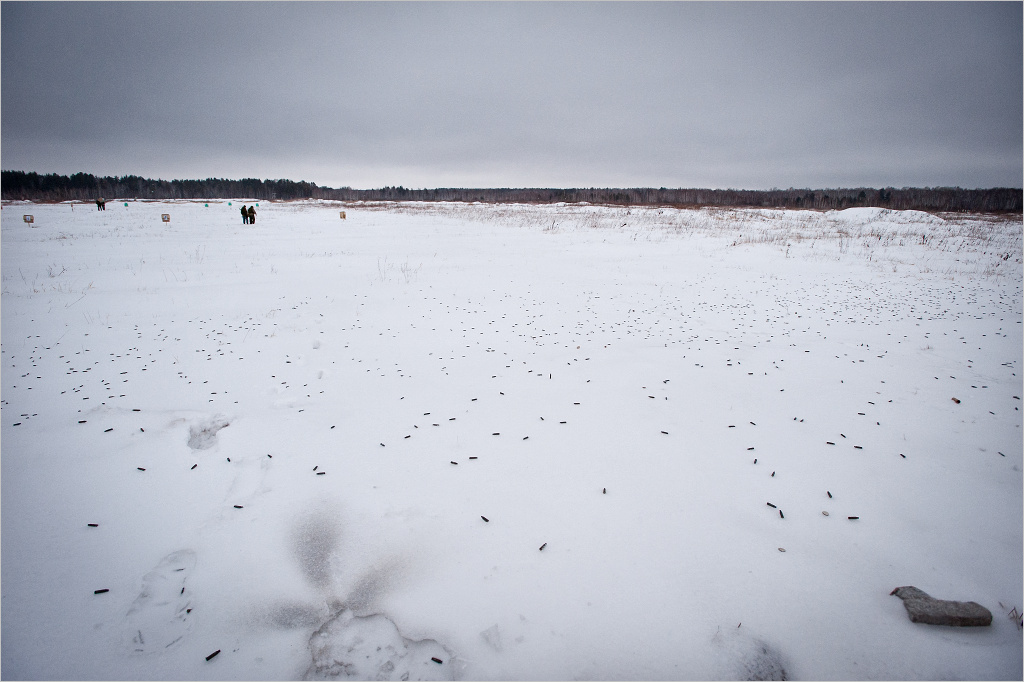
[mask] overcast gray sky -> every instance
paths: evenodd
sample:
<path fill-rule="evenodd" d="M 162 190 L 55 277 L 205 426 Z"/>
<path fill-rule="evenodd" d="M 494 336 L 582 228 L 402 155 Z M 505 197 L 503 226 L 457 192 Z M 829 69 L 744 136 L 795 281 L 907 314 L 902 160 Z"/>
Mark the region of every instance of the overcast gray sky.
<path fill-rule="evenodd" d="M 250 177 L 312 181 L 330 187 L 688 187 L 731 188 L 894 186 L 1022 187 L 1022 2 L 802 3 L 617 3 L 156 2 L 68 3 L 1 2 L 2 169 L 162 178 Z"/>

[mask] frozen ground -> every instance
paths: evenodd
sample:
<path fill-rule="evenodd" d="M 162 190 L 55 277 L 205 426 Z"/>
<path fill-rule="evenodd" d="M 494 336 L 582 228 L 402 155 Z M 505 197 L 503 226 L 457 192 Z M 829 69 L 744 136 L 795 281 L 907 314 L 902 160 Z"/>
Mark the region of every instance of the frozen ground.
<path fill-rule="evenodd" d="M 571 206 L 261 204 L 256 225 L 242 226 L 236 201 L 76 205 L 2 205 L 2 676 L 7 679 L 285 679 L 351 676 L 367 679 L 1022 679 L 1022 634 L 1009 612 L 1022 607 L 1022 246 L 1020 221 L 855 209 L 840 213 L 635 209 Z M 991 627 L 962 629 L 913 624 L 892 589 L 914 584 L 937 598 L 977 601 L 994 613 Z"/>

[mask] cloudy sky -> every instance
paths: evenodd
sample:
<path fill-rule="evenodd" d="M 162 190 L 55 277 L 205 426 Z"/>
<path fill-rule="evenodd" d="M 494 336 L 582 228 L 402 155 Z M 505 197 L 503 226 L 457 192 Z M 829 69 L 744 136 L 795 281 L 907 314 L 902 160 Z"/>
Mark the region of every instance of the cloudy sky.
<path fill-rule="evenodd" d="M 180 178 L 288 178 L 334 187 L 615 187 L 802 188 L 873 186 L 1022 187 L 1022 2 L 815 3 L 279 2 L 36 3 L 0 2 L 2 117 L 0 161 L 4 170 Z"/>

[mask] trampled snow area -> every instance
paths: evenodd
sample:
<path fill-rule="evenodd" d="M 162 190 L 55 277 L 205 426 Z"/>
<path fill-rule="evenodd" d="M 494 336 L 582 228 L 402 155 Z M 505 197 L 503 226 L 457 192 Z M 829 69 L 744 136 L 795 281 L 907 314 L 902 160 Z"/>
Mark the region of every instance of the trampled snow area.
<path fill-rule="evenodd" d="M 256 225 L 242 226 L 238 202 L 111 202 L 103 213 L 91 205 L 2 205 L 2 676 L 7 679 L 324 679 L 1021 679 L 1023 634 L 1009 614 L 1022 600 L 1022 229 L 1017 220 L 859 209 L 837 213 L 424 204 L 260 203 Z M 912 623 L 892 589 L 909 584 L 941 599 L 979 602 L 994 614 L 990 627 L 958 628 Z"/>

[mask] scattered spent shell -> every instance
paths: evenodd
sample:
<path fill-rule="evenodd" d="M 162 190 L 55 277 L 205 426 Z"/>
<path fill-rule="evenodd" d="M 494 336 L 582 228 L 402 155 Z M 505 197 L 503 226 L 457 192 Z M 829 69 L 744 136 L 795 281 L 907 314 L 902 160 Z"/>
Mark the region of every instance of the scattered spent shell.
<path fill-rule="evenodd" d="M 94 594 L 100 594 L 109 592 L 109 589 L 106 588 L 102 589 L 94 590 Z"/>
<path fill-rule="evenodd" d="M 830 516 L 829 515 L 828 511 L 822 511 L 822 515 L 828 517 L 826 516 Z"/>
<path fill-rule="evenodd" d="M 435 657 L 431 657 L 431 660 L 436 663 L 438 664 L 442 664 L 443 662 L 442 660 Z"/>
<path fill-rule="evenodd" d="M 219 649 L 204 658 L 206 659 L 204 660 L 208 661 L 217 656 L 221 651 Z"/>
<path fill-rule="evenodd" d="M 481 520 L 482 518 L 485 522 L 489 522 L 489 519 L 486 517 L 481 515 Z"/>
<path fill-rule="evenodd" d="M 767 502 L 766 504 L 770 507 L 774 508 L 778 508 L 773 503 Z"/>
<path fill-rule="evenodd" d="M 547 543 L 546 542 L 542 544 L 539 549 L 541 551 L 546 547 Z"/>
<path fill-rule="evenodd" d="M 778 550 L 780 552 L 786 552 L 785 548 L 779 547 Z"/>

